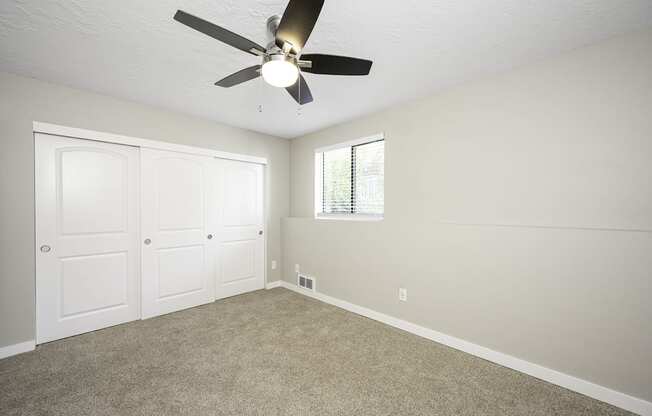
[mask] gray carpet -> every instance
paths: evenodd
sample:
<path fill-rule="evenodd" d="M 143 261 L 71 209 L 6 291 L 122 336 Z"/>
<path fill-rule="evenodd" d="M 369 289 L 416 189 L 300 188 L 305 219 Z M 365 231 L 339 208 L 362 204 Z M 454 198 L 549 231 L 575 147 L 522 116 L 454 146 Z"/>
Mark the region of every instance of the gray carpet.
<path fill-rule="evenodd" d="M 0 360 L 0 415 L 421 415 L 625 415 L 629 413 L 561 388 L 286 290 L 279 288 L 239 296 L 203 306 L 144 321 L 139 321 L 39 346 L 36 351 Z"/>

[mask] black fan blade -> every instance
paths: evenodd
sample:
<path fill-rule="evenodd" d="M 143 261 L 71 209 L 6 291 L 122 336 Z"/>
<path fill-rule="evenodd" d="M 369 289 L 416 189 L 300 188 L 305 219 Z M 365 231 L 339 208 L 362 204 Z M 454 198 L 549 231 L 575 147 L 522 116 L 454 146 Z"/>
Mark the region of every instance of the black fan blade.
<path fill-rule="evenodd" d="M 276 44 L 279 48 L 283 48 L 283 43 L 288 42 L 292 44 L 294 52 L 298 53 L 302 50 L 315 25 L 323 6 L 324 0 L 290 0 L 282 17 L 276 33 Z"/>
<path fill-rule="evenodd" d="M 250 50 L 255 49 L 265 53 L 264 48 L 256 43 L 230 31 L 214 24 L 192 15 L 180 10 L 175 13 L 174 19 L 183 24 L 218 40 L 243 51 L 255 55 L 257 55 Z"/>
<path fill-rule="evenodd" d="M 301 74 L 298 81 L 292 86 L 286 88 L 290 95 L 301 105 L 309 103 L 313 101 L 313 98 L 310 90 L 303 76 Z"/>
<path fill-rule="evenodd" d="M 243 69 L 228 76 L 215 83 L 215 85 L 221 87 L 228 88 L 233 86 L 256 78 L 260 76 L 261 65 L 257 65 Z"/>
<path fill-rule="evenodd" d="M 303 54 L 300 59 L 312 62 L 312 66 L 308 68 L 302 68 L 302 71 L 316 74 L 339 75 L 368 75 L 372 65 L 372 61 L 363 59 L 333 55 L 317 54 Z"/>

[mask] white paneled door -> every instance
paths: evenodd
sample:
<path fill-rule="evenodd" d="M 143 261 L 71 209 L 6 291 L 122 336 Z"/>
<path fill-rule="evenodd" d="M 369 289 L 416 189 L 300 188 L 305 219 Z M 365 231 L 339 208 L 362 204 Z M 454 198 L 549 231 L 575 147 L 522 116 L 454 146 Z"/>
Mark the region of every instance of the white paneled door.
<path fill-rule="evenodd" d="M 36 133 L 35 138 L 36 257 L 37 342 L 42 343 L 142 318 L 148 318 L 208 303 L 214 300 L 264 288 L 265 257 L 263 165 L 177 151 L 140 147 Z"/>
<path fill-rule="evenodd" d="M 211 194 L 216 161 L 212 157 L 143 148 L 141 152 L 141 174 L 142 204 L 141 224 L 142 268 L 142 317 L 147 318 L 211 302 L 215 299 L 214 259 L 215 243 L 215 210 Z"/>
<path fill-rule="evenodd" d="M 260 289 L 264 287 L 264 211 L 263 167 L 258 164 L 221 159 L 216 159 L 216 168 L 214 186 L 214 204 L 217 214 L 216 235 L 218 239 L 216 250 L 216 298 L 222 298 Z"/>
<path fill-rule="evenodd" d="M 139 313 L 138 198 L 139 150 L 135 147 L 39 134 L 35 134 L 36 250 L 36 284 L 37 342 L 42 343 L 138 319 Z"/>

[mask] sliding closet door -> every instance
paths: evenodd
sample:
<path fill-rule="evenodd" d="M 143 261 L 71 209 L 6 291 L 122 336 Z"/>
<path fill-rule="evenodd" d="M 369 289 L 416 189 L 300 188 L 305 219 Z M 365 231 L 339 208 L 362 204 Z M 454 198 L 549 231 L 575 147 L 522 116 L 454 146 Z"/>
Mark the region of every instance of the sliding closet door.
<path fill-rule="evenodd" d="M 214 159 L 210 157 L 142 148 L 141 154 L 142 200 L 141 232 L 142 246 L 142 311 L 143 319 L 207 303 L 214 300 L 213 253 L 209 204 L 211 200 L 210 192 L 214 168 Z"/>
<path fill-rule="evenodd" d="M 217 234 L 219 241 L 217 249 L 216 298 L 222 298 L 264 288 L 264 211 L 263 167 L 258 164 L 227 160 L 216 159 L 217 168 L 215 186 L 215 193 L 217 212 Z"/>
<path fill-rule="evenodd" d="M 35 134 L 36 256 L 36 286 L 37 342 L 42 343 L 138 319 L 139 315 L 138 244 L 138 181 L 139 148 L 120 145 L 40 134 Z"/>

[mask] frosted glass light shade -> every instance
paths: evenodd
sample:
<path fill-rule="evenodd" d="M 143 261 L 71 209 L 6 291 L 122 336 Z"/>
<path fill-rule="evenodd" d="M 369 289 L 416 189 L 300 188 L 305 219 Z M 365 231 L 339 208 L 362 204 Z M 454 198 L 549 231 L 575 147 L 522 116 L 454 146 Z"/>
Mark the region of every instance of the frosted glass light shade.
<path fill-rule="evenodd" d="M 294 63 L 286 59 L 276 59 L 272 58 L 272 59 L 264 63 L 262 67 L 262 76 L 266 82 L 275 87 L 284 88 L 291 86 L 297 81 L 299 74 L 299 69 Z"/>

